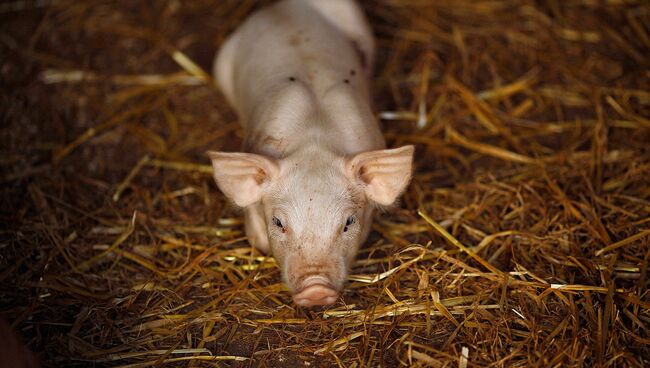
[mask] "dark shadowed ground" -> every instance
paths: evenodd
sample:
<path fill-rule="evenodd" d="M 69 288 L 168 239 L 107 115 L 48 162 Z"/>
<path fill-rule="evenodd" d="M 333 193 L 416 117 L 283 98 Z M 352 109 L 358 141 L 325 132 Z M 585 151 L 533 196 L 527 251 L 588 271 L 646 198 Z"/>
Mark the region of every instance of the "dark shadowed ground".
<path fill-rule="evenodd" d="M 0 311 L 48 367 L 204 367 L 333 367 L 423 366 L 442 367 L 646 367 L 650 365 L 650 298 L 648 270 L 650 255 L 650 7 L 646 1 L 386 0 L 363 2 L 380 42 L 374 97 L 390 145 L 417 144 L 416 175 L 400 206 L 377 215 L 373 233 L 356 262 L 342 301 L 330 308 L 310 310 L 293 307 L 274 261 L 252 251 L 243 237 L 240 216 L 213 185 L 205 150 L 237 150 L 242 140 L 235 115 L 209 81 L 212 57 L 222 40 L 247 14 L 269 1 L 179 0 L 160 1 L 1 1 L 0 6 Z"/>

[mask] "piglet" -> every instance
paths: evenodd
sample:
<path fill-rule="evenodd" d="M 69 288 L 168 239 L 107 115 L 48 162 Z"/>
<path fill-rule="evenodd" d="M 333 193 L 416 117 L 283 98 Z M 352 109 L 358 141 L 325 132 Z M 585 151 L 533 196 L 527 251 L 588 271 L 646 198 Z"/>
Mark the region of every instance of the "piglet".
<path fill-rule="evenodd" d="M 217 185 L 229 199 L 244 210 L 246 233 L 250 243 L 261 251 L 274 256 L 295 303 L 300 306 L 330 305 L 337 301 L 352 262 L 370 230 L 373 210 L 377 207 L 392 205 L 410 182 L 412 170 L 413 145 L 387 150 L 377 121 L 371 111 L 369 81 L 374 55 L 374 38 L 360 7 L 353 0 L 284 0 L 258 11 L 248 18 L 224 43 L 215 59 L 214 70 L 217 85 L 236 111 L 244 131 L 243 152 L 209 152 Z"/>

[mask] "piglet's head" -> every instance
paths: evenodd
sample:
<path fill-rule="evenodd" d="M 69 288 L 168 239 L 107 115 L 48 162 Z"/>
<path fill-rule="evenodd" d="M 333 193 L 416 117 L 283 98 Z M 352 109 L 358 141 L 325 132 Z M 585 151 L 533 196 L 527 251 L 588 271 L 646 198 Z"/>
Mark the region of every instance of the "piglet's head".
<path fill-rule="evenodd" d="M 249 153 L 209 152 L 217 184 L 224 194 L 240 207 L 258 206 L 262 233 L 255 236 L 263 237 L 279 266 L 284 280 L 292 294 L 295 303 L 302 306 L 327 305 L 336 301 L 346 279 L 351 264 L 369 232 L 374 207 L 392 205 L 408 184 L 412 171 L 413 146 L 405 146 L 401 148 L 364 152 L 348 158 L 328 152 L 306 150 L 278 160 L 270 157 Z"/>

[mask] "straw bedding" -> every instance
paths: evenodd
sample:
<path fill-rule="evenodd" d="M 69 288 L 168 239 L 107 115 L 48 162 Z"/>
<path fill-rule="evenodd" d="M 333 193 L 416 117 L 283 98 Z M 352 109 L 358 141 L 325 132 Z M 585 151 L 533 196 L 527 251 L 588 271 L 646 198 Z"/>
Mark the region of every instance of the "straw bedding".
<path fill-rule="evenodd" d="M 398 207 L 376 215 L 372 233 L 355 264 L 340 303 L 328 308 L 303 309 L 293 306 L 272 257 L 263 257 L 246 243 L 240 216 L 213 185 L 205 150 L 238 150 L 242 136 L 234 114 L 214 87 L 209 74 L 211 59 L 225 36 L 264 1 L 8 1 L 0 4 L 1 144 L 0 311 L 47 366 L 312 367 L 430 366 L 435 367 L 642 367 L 650 365 L 648 265 L 650 257 L 650 59 L 650 7 L 645 1 L 403 0 L 364 1 L 380 46 L 372 94 L 390 146 L 417 144 L 414 179 Z"/>

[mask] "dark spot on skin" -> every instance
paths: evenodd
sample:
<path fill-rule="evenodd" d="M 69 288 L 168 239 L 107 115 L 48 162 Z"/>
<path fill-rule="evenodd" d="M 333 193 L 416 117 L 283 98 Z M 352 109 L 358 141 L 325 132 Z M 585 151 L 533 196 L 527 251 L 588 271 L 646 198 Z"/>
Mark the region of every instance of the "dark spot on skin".
<path fill-rule="evenodd" d="M 356 74 L 356 70 L 352 69 L 350 71 L 350 75 L 353 76 L 357 75 Z"/>
<path fill-rule="evenodd" d="M 294 80 L 295 82 L 296 78 L 292 76 L 290 78 L 289 76 L 289 81 L 293 82 Z"/>
<path fill-rule="evenodd" d="M 344 79 L 344 83 L 349 84 L 350 83 L 349 79 Z"/>
<path fill-rule="evenodd" d="M 301 32 L 295 33 L 297 34 L 292 35 L 289 41 L 289 44 L 295 47 L 297 47 L 301 42 Z"/>

